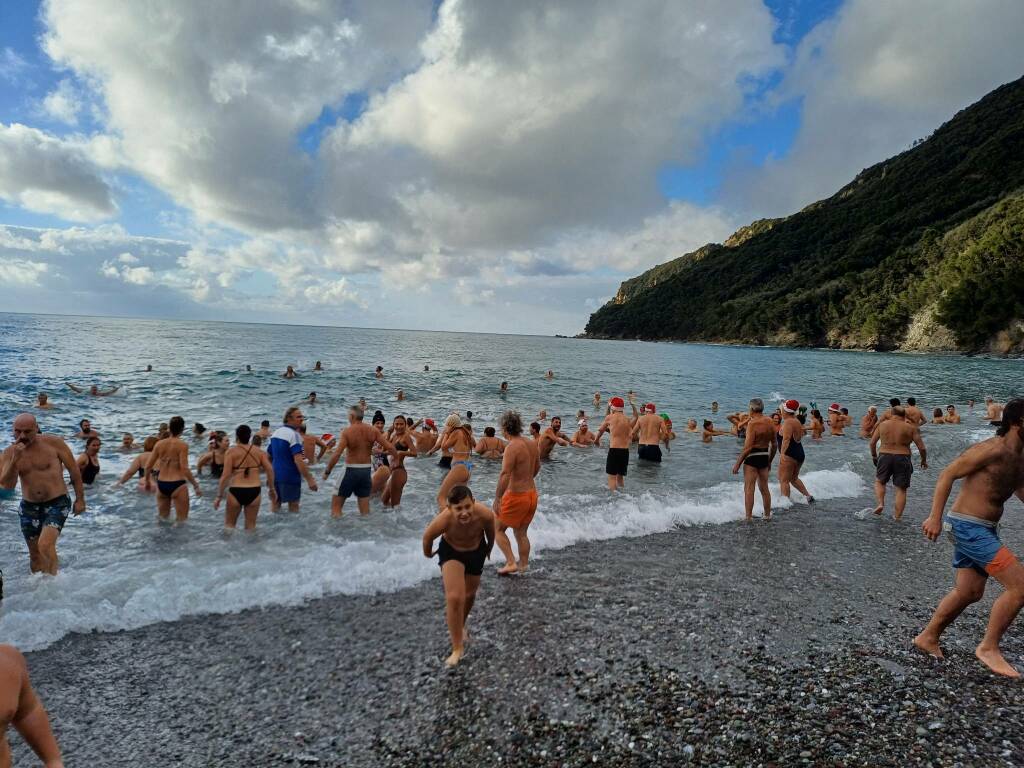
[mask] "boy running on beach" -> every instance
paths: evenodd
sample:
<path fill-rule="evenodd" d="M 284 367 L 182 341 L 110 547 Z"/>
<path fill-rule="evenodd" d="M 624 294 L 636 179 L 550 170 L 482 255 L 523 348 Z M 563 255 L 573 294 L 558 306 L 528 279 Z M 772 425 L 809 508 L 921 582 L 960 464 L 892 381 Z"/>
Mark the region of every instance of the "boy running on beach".
<path fill-rule="evenodd" d="M 427 527 L 423 537 L 423 552 L 428 559 L 438 554 L 446 600 L 446 615 L 453 651 L 444 664 L 449 667 L 456 666 L 464 654 L 464 646 L 468 639 L 466 625 L 480 581 L 485 560 L 489 558 L 495 539 L 495 515 L 487 506 L 475 500 L 469 487 L 465 485 L 456 485 L 447 495 L 447 504 Z M 439 548 L 433 549 L 434 541 L 440 536 Z"/>

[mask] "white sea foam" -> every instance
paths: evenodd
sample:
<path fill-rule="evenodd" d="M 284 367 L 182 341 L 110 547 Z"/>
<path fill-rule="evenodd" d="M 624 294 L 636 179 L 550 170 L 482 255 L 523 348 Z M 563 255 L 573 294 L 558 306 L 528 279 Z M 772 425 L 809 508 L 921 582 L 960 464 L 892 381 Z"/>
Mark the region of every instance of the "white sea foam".
<path fill-rule="evenodd" d="M 98 568 L 77 562 L 55 578 L 35 577 L 25 580 L 4 600 L 0 624 L 0 640 L 28 650 L 46 647 L 71 632 L 106 631 L 129 629 L 191 615 L 234 612 L 250 608 L 295 604 L 333 594 L 366 594 L 395 591 L 433 577 L 437 571 L 436 562 L 422 557 L 420 541 L 411 534 L 416 517 L 403 519 L 402 513 L 392 513 L 390 529 L 403 531 L 403 535 L 382 535 L 355 541 L 313 536 L 314 544 L 293 535 L 236 536 L 195 544 L 193 530 L 166 531 L 172 542 L 191 546 L 187 551 L 163 545 L 141 557 L 115 558 Z M 588 494 L 542 497 L 542 506 L 530 533 L 538 555 L 581 542 L 648 535 L 684 526 L 728 523 L 742 518 L 742 484 L 736 480 L 669 495 Z M 848 465 L 840 469 L 808 472 L 804 479 L 818 499 L 858 496 L 865 487 L 862 479 Z M 105 514 L 92 518 L 93 527 L 124 526 L 125 519 Z M 352 524 L 374 524 L 370 519 Z"/>

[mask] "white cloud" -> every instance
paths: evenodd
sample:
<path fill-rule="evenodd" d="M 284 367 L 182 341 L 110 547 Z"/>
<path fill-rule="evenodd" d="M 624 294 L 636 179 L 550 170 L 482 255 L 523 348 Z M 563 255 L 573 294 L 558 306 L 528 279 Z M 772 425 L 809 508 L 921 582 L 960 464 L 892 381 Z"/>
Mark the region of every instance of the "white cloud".
<path fill-rule="evenodd" d="M 27 286 L 35 286 L 39 284 L 39 279 L 48 271 L 49 267 L 46 263 L 22 259 L 0 258 L 0 285 Z"/>
<path fill-rule="evenodd" d="M 28 68 L 28 63 L 15 51 L 9 47 L 4 47 L 0 52 L 0 79 L 13 82 L 23 74 Z"/>
<path fill-rule="evenodd" d="M 335 281 L 318 281 L 305 288 L 303 294 L 307 300 L 317 304 L 331 304 L 336 305 L 346 303 L 351 303 L 357 306 L 365 306 L 355 290 L 350 287 L 345 277 Z"/>
<path fill-rule="evenodd" d="M 117 212 L 109 187 L 91 162 L 77 146 L 30 127 L 16 123 L 10 125 L 0 124 L 0 198 L 32 211 L 54 214 L 71 221 L 91 221 L 110 217 Z"/>
<path fill-rule="evenodd" d="M 67 79 L 62 79 L 56 88 L 43 99 L 42 108 L 45 114 L 54 119 L 72 126 L 77 125 L 79 114 L 83 106 L 80 97 L 71 81 Z"/>

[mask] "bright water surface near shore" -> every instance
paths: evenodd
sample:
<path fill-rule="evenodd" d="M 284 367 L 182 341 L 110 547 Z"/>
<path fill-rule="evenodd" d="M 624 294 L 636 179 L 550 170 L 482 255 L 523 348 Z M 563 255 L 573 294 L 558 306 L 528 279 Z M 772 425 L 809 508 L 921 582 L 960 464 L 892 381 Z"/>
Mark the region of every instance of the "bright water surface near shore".
<path fill-rule="evenodd" d="M 61 572 L 57 578 L 30 576 L 15 501 L 0 502 L 0 562 L 7 585 L 0 609 L 0 640 L 27 650 L 48 646 L 70 632 L 123 629 L 200 614 L 298 602 L 332 593 L 361 594 L 395 590 L 437 575 L 436 563 L 423 558 L 419 541 L 444 474 L 431 457 L 409 461 L 409 482 L 400 508 L 386 511 L 375 498 L 368 517 L 360 518 L 351 499 L 343 520 L 329 519 L 329 494 L 340 471 L 317 494 L 304 489 L 301 514 L 271 514 L 265 497 L 256 533 L 222 533 L 222 513 L 212 510 L 215 482 L 206 475 L 186 527 L 156 524 L 154 499 L 132 484 L 113 486 L 133 457 L 117 450 L 122 432 L 131 431 L 139 442 L 173 414 L 231 432 L 239 423 L 279 422 L 285 409 L 315 390 L 324 403 L 304 408 L 312 433 L 338 432 L 348 405 L 363 397 L 390 420 L 399 413 L 442 421 L 450 411 L 472 411 L 477 434 L 510 407 L 533 419 L 541 408 L 564 417 L 564 431 L 574 432 L 577 410 L 584 409 L 596 430 L 592 394 L 623 395 L 630 389 L 671 416 L 679 436 L 662 466 L 637 466 L 634 452 L 624 494 L 605 491 L 604 450 L 557 448 L 538 478 L 542 501 L 532 531 L 537 568 L 544 568 L 543 553 L 582 541 L 638 536 L 696 524 L 736 524 L 743 517 L 741 480 L 729 472 L 740 442 L 727 436 L 707 445 L 684 431 L 687 418 L 713 418 L 720 429 L 728 426 L 724 416 L 759 395 L 773 408 L 782 398 L 846 405 L 858 422 L 868 405 L 914 394 L 925 411 L 954 402 L 963 410 L 963 425 L 924 428 L 934 469 L 916 473 L 914 482 L 932 484 L 939 468 L 967 444 L 992 435 L 978 407 L 968 412 L 966 400 L 1018 393 L 1024 361 L 1010 360 L 444 333 L 0 314 L 0 447 L 9 444 L 12 417 L 32 407 L 37 392 L 48 392 L 57 408 L 38 414 L 42 430 L 67 437 L 77 456 L 82 442 L 70 439 L 80 418 L 88 417 L 104 439 L 101 474 L 87 494 L 88 513 L 69 520 L 59 541 Z M 828 503 L 848 509 L 869 505 L 872 469 L 865 442 L 852 436 L 813 442 L 808 435 L 804 481 L 820 502 L 817 514 L 839 514 Z M 500 464 L 478 459 L 471 483 L 478 497 L 491 502 Z M 106 399 L 74 395 L 65 383 L 124 387 Z M 289 363 L 301 374 L 292 381 L 280 376 Z M 927 510 L 910 510 L 908 525 L 922 518 Z M 374 379 L 375 366 L 385 366 L 386 379 Z M 507 396 L 497 391 L 502 380 L 511 383 Z M 776 500 L 776 509 L 784 515 L 789 502 Z M 717 417 L 710 413 L 713 399 L 722 405 Z M 549 367 L 557 373 L 551 382 L 542 376 Z M 394 401 L 400 387 L 408 402 Z M 310 371 L 319 359 L 325 371 Z"/>

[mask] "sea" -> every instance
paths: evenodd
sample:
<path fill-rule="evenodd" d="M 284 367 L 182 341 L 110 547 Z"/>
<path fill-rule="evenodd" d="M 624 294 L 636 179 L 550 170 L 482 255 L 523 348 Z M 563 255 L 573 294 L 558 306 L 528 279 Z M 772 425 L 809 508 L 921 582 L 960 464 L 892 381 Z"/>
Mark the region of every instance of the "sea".
<path fill-rule="evenodd" d="M 212 507 L 216 481 L 204 474 L 187 526 L 157 523 L 154 498 L 132 483 L 114 486 L 133 456 L 118 449 L 122 433 L 131 432 L 139 442 L 173 415 L 231 433 L 238 424 L 280 423 L 285 410 L 315 391 L 321 403 L 303 407 L 313 434 L 339 432 L 348 406 L 365 397 L 371 411 L 442 421 L 450 412 L 470 412 L 477 435 L 510 408 L 532 421 L 542 409 L 562 417 L 565 432 L 574 432 L 579 409 L 596 429 L 604 412 L 596 413 L 591 400 L 635 392 L 638 403 L 652 402 L 672 418 L 678 437 L 661 466 L 631 462 L 624 492 L 607 491 L 602 449 L 557 447 L 537 477 L 541 502 L 531 530 L 535 569 L 544 569 L 545 554 L 583 542 L 645 536 L 683 527 L 743 525 L 742 481 L 730 471 L 741 443 L 731 436 L 706 444 L 684 430 L 689 417 L 728 429 L 725 416 L 761 396 L 771 409 L 788 397 L 825 409 L 833 400 L 849 408 L 857 423 L 869 405 L 885 406 L 890 397 L 915 396 L 926 412 L 953 402 L 962 411 L 964 424 L 924 427 L 932 469 L 915 473 L 915 483 L 933 483 L 939 468 L 967 445 L 992 435 L 980 405 L 968 410 L 967 400 L 1018 395 L 1024 362 L 1016 360 L 821 350 L 587 340 L 533 336 L 13 314 L 0 314 L 0 448 L 10 444 L 12 419 L 22 411 L 36 412 L 43 432 L 64 436 L 77 456 L 84 446 L 72 437 L 86 417 L 103 436 L 100 476 L 87 491 L 87 513 L 69 519 L 59 540 L 60 572 L 56 578 L 30 574 L 18 516 L 18 498 L 0 502 L 0 561 L 6 594 L 0 606 L 0 640 L 28 651 L 55 644 L 70 633 L 123 630 L 189 616 L 301 603 L 334 594 L 367 595 L 397 590 L 437 576 L 437 564 L 423 557 L 420 536 L 435 512 L 434 498 L 445 474 L 433 457 L 408 461 L 409 479 L 400 508 L 387 510 L 374 498 L 369 516 L 358 516 L 352 499 L 342 520 L 330 519 L 330 496 L 340 471 L 315 494 L 304 488 L 300 513 L 271 513 L 265 497 L 256 532 L 223 532 L 223 514 Z M 818 502 L 813 514 L 836 515 L 871 505 L 872 468 L 867 445 L 852 428 L 849 436 L 805 441 L 807 457 L 802 476 Z M 492 502 L 500 463 L 477 459 L 471 485 L 478 499 Z M 114 396 L 98 398 L 73 393 L 64 383 L 122 387 Z M 37 393 L 47 392 L 56 408 L 42 412 L 33 408 Z M 916 525 L 928 510 L 910 509 L 903 524 Z M 775 510 L 784 516 L 792 504 L 776 497 Z M 290 363 L 300 375 L 288 381 L 280 375 Z M 194 442 L 190 456 L 194 463 L 204 446 Z M 383 365 L 385 379 L 373 375 Z"/>

